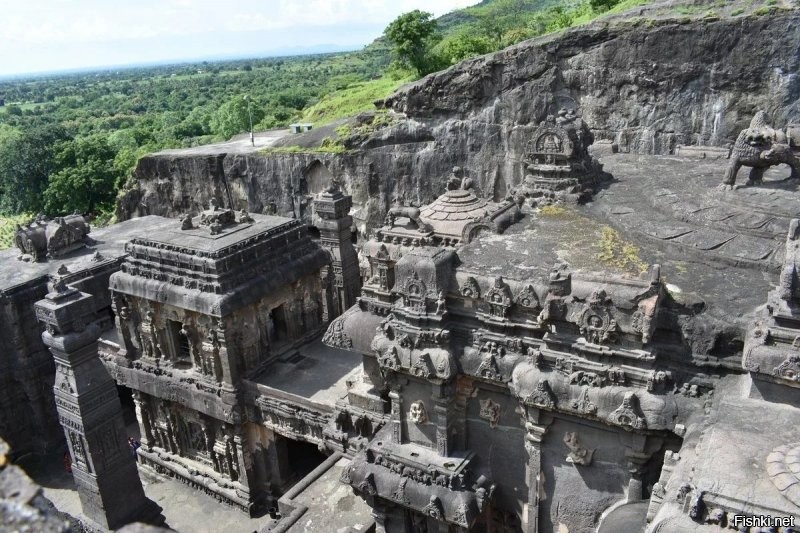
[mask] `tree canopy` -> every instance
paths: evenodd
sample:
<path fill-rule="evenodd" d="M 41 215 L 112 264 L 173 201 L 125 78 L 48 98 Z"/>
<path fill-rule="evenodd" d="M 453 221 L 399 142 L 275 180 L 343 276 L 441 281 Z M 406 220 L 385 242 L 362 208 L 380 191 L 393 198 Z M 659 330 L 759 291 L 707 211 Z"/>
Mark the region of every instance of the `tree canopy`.
<path fill-rule="evenodd" d="M 420 75 L 424 75 L 430 72 L 433 66 L 429 52 L 437 29 L 437 23 L 432 14 L 418 10 L 415 10 L 401 15 L 388 25 L 383 33 L 393 46 L 393 51 L 400 62 L 415 70 Z"/>

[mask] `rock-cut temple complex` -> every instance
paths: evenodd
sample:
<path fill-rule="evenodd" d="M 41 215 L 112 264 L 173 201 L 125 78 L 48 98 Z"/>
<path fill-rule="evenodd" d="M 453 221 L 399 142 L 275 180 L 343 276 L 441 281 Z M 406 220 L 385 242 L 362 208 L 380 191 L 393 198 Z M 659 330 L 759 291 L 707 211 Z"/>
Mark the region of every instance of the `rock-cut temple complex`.
<path fill-rule="evenodd" d="M 725 160 L 652 158 L 647 176 L 634 170 L 640 162 L 631 154 L 606 154 L 602 166 L 588 150 L 594 139 L 583 119 L 570 111 L 552 115 L 532 131 L 523 179 L 505 198 L 485 199 L 465 170 L 455 168 L 440 196 L 421 208 L 396 203 L 357 248 L 351 240 L 353 200 L 335 180 L 313 197 L 311 222 L 235 209 L 226 198 L 215 198 L 204 211 L 177 219 L 150 215 L 92 231 L 80 216 L 36 220 L 17 230 L 16 248 L 0 254 L 0 434 L 15 456 L 67 448 L 86 524 L 113 530 L 131 522 L 164 523 L 157 505 L 146 497 L 136 468 L 172 477 L 252 517 L 264 517 L 264 531 L 292 531 L 312 516 L 319 532 L 342 522 L 354 531 L 455 533 L 460 532 L 794 531 L 787 521 L 800 521 L 800 225 L 793 180 L 776 182 L 753 150 L 772 151 L 788 161 L 795 144 L 758 121 L 739 139 L 722 188 Z M 329 517 L 301 495 L 332 475 L 334 485 L 348 489 L 367 512 L 367 523 L 347 523 L 347 513 Z M 623 264 L 594 251 L 592 239 L 620 240 L 612 225 L 641 246 L 645 259 Z M 734 187 L 736 171 L 753 166 L 749 187 Z M 743 521 L 766 516 L 786 518 L 786 523 L 752 526 Z M 138 439 L 137 464 L 128 452 L 127 437 Z M 125 412 L 136 418 L 132 429 L 125 425 Z"/>

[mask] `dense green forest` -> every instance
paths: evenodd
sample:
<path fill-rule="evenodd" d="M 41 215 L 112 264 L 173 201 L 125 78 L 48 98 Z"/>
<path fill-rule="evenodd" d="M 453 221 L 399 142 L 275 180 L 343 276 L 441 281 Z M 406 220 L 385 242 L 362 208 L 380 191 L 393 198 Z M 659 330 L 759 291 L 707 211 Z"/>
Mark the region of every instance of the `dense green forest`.
<path fill-rule="evenodd" d="M 383 37 L 358 52 L 144 67 L 0 80 L 0 214 L 10 217 L 43 212 L 52 215 L 77 212 L 99 217 L 95 224 L 110 219 L 116 197 L 141 155 L 162 149 L 188 147 L 223 140 L 249 130 L 251 117 L 255 132 L 284 126 L 299 120 L 324 123 L 371 108 L 374 100 L 388 95 L 404 83 L 472 56 L 487 53 L 535 36 L 583 23 L 605 12 L 641 3 L 645 0 L 485 0 L 475 6 L 454 12 L 435 20 L 429 14 L 417 11 L 402 16 L 388 27 Z M 7 240 L 10 224 L 0 222 L 0 245 Z"/>

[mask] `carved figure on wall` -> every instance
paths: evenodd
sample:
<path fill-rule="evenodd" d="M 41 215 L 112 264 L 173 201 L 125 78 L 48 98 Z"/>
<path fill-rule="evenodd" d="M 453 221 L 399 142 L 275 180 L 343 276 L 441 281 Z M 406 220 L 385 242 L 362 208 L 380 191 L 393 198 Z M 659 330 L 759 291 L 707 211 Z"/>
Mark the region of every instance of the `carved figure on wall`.
<path fill-rule="evenodd" d="M 800 382 L 800 356 L 796 355 L 789 355 L 781 364 L 774 368 L 773 373 L 776 377 L 781 377 L 781 378 L 796 382 Z"/>
<path fill-rule="evenodd" d="M 445 312 L 446 308 L 446 294 L 444 290 L 440 290 L 437 297 L 436 306 L 437 304 L 436 310 L 436 314 L 441 314 Z"/>
<path fill-rule="evenodd" d="M 536 390 L 529 395 L 524 400 L 525 404 L 538 407 L 551 408 L 555 407 L 557 403 L 557 399 L 551 388 L 548 379 L 544 379 L 537 382 Z"/>
<path fill-rule="evenodd" d="M 521 290 L 516 299 L 517 305 L 530 310 L 534 310 L 540 307 L 539 299 L 532 285 L 528 284 Z"/>
<path fill-rule="evenodd" d="M 589 395 L 589 391 L 588 387 L 583 387 L 581 393 L 577 399 L 572 401 L 571 406 L 574 409 L 582 413 L 592 415 L 596 414 L 597 410 L 597 406 L 590 400 Z"/>
<path fill-rule="evenodd" d="M 591 464 L 594 451 L 594 449 L 589 449 L 581 446 L 576 432 L 566 432 L 563 438 L 563 442 L 570 451 L 565 461 L 578 465 L 587 466 Z"/>
<path fill-rule="evenodd" d="M 352 339 L 344 332 L 344 315 L 336 318 L 331 325 L 325 334 L 322 340 L 324 344 L 339 348 L 347 349 L 352 347 Z"/>
<path fill-rule="evenodd" d="M 743 165 L 751 168 L 749 177 L 746 186 L 762 184 L 764 172 L 771 166 L 782 164 L 787 164 L 792 169 L 789 179 L 800 180 L 800 162 L 795 155 L 795 151 L 800 147 L 800 125 L 791 125 L 785 130 L 776 130 L 772 128 L 767 114 L 763 111 L 758 111 L 751 121 L 749 127 L 741 131 L 735 142 L 731 153 L 730 164 L 720 188 L 724 190 L 733 190 L 738 172 Z"/>
<path fill-rule="evenodd" d="M 485 400 L 480 400 L 480 407 L 479 416 L 487 420 L 491 428 L 497 427 L 501 414 L 501 406 L 490 398 Z"/>
<path fill-rule="evenodd" d="M 422 424 L 427 422 L 428 420 L 426 409 L 423 402 L 419 400 L 412 403 L 409 409 L 408 419 L 413 423 L 418 424 Z"/>
<path fill-rule="evenodd" d="M 160 345 L 158 341 L 158 330 L 155 323 L 155 315 L 152 310 L 148 310 L 145 314 L 145 320 L 142 321 L 142 328 L 145 333 L 142 337 L 143 350 L 144 356 L 159 360 L 162 354 L 160 349 Z"/>
<path fill-rule="evenodd" d="M 596 289 L 586 301 L 583 309 L 577 319 L 577 323 L 581 333 L 588 342 L 594 344 L 602 344 L 611 340 L 617 329 L 617 323 L 610 311 L 612 305 L 611 300 L 603 289 Z"/>

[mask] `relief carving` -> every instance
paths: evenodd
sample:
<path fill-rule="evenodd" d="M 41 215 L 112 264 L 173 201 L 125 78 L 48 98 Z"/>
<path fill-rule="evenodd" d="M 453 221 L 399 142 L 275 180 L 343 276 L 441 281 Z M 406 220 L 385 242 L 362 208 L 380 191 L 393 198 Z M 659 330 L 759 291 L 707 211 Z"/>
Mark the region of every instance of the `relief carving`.
<path fill-rule="evenodd" d="M 576 432 L 566 432 L 563 438 L 563 442 L 570 451 L 565 461 L 578 465 L 587 466 L 591 464 L 594 451 L 594 449 L 589 449 L 581 446 Z"/>
<path fill-rule="evenodd" d="M 589 396 L 589 391 L 588 387 L 584 387 L 581 392 L 581 393 L 577 399 L 572 401 L 571 406 L 574 409 L 582 413 L 586 414 L 593 415 L 597 413 L 597 407 L 594 403 L 590 401 Z"/>
<path fill-rule="evenodd" d="M 412 403 L 409 409 L 408 418 L 412 423 L 417 424 L 425 424 L 428 420 L 426 409 L 422 401 L 419 400 Z"/>
<path fill-rule="evenodd" d="M 460 293 L 467 298 L 471 298 L 476 299 L 481 297 L 480 287 L 474 277 L 468 277 L 464 284 L 460 288 Z"/>
<path fill-rule="evenodd" d="M 587 300 L 576 321 L 582 335 L 588 343 L 595 344 L 603 344 L 614 340 L 614 336 L 618 328 L 617 323 L 612 314 L 610 309 L 612 306 L 611 300 L 603 289 L 596 289 Z"/>
<path fill-rule="evenodd" d="M 791 355 L 773 370 L 773 375 L 777 377 L 796 382 L 800 382 L 800 356 L 796 355 Z"/>
<path fill-rule="evenodd" d="M 439 498 L 435 496 L 431 496 L 428 503 L 422 510 L 423 513 L 434 518 L 438 520 L 442 520 L 444 518 L 444 514 L 441 502 Z"/>
<path fill-rule="evenodd" d="M 634 392 L 626 392 L 624 396 L 622 404 L 607 417 L 609 422 L 628 428 L 635 429 L 646 429 L 647 425 L 646 420 L 640 410 L 638 398 Z"/>
<path fill-rule="evenodd" d="M 484 299 L 488 305 L 493 316 L 500 318 L 505 318 L 512 303 L 510 289 L 501 276 L 498 276 L 494 278 L 492 287 L 485 294 Z"/>
<path fill-rule="evenodd" d="M 497 427 L 501 414 L 501 405 L 490 399 L 480 400 L 480 407 L 479 416 L 488 421 L 491 428 Z"/>
<path fill-rule="evenodd" d="M 532 285 L 528 284 L 521 290 L 516 299 L 517 305 L 529 310 L 534 310 L 540 308 L 540 305 L 538 297 Z"/>
<path fill-rule="evenodd" d="M 538 382 L 536 390 L 524 400 L 525 404 L 539 407 L 550 408 L 556 407 L 557 399 L 550 386 L 549 381 L 545 379 Z"/>
<path fill-rule="evenodd" d="M 324 344 L 332 347 L 344 349 L 349 349 L 353 347 L 352 339 L 344 332 L 344 320 L 347 315 L 343 315 L 336 318 L 326 332 L 322 340 Z"/>

